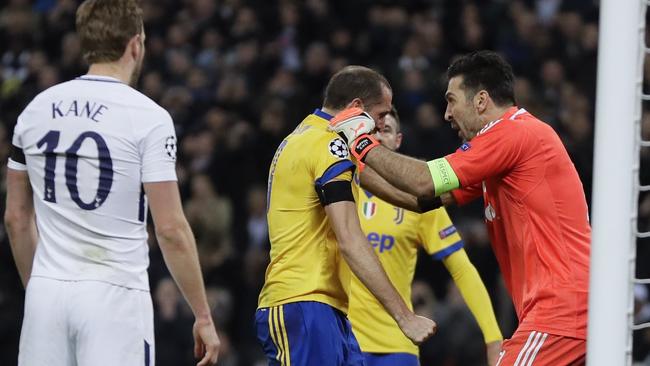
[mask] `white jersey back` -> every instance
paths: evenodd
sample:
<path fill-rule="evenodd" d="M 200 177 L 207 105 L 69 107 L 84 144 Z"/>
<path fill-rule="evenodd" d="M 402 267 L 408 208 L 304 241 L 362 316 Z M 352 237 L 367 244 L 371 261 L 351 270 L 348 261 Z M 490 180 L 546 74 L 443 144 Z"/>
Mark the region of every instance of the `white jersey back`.
<path fill-rule="evenodd" d="M 147 268 L 149 263 L 146 224 L 146 200 L 141 183 L 167 181 L 175 181 L 176 138 L 172 120 L 169 114 L 154 102 L 131 87 L 112 78 L 88 75 L 49 88 L 35 97 L 19 117 L 14 131 L 13 144 L 22 149 L 25 156 L 25 166 L 10 160 L 8 167 L 14 169 L 27 169 L 33 192 L 39 239 L 31 275 L 64 280 L 96 280 L 136 289 L 149 290 Z"/>

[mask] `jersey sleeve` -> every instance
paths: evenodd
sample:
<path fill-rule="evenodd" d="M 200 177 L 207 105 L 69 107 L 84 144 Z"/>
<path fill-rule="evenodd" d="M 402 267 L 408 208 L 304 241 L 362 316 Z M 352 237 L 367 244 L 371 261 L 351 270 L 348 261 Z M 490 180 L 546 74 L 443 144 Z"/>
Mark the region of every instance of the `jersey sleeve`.
<path fill-rule="evenodd" d="M 464 205 L 482 196 L 482 183 L 477 183 L 475 184 L 450 191 L 456 202 L 458 206 Z"/>
<path fill-rule="evenodd" d="M 461 187 L 467 187 L 481 182 L 487 178 L 506 172 L 514 167 L 521 154 L 521 150 L 525 143 L 525 130 L 512 124 L 517 122 L 508 120 L 494 125 L 486 131 L 465 144 L 455 152 L 445 157 L 459 181 Z"/>
<path fill-rule="evenodd" d="M 142 166 L 142 183 L 173 181 L 177 180 L 175 168 L 177 145 L 177 140 L 171 116 L 166 112 L 160 114 L 161 122 L 156 123 L 152 129 L 148 131 L 141 143 L 140 150 Z"/>
<path fill-rule="evenodd" d="M 463 242 L 460 236 L 444 208 L 440 208 L 428 212 L 421 215 L 418 232 L 420 243 L 427 253 L 437 260 L 441 260 L 463 247 Z"/>
<path fill-rule="evenodd" d="M 333 179 L 348 181 L 352 181 L 352 174 L 355 167 L 349 158 L 349 151 L 347 146 L 341 138 L 337 137 L 333 137 L 328 139 L 325 138 L 321 139 L 315 148 L 314 157 L 314 173 L 316 185 L 322 185 Z"/>

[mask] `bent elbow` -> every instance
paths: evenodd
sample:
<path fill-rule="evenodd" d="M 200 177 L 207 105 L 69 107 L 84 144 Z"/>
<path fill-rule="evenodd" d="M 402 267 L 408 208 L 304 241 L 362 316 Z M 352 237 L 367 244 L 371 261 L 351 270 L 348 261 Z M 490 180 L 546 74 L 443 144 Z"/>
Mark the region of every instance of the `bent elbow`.
<path fill-rule="evenodd" d="M 6 210 L 4 217 L 4 224 L 6 229 L 10 232 L 18 230 L 22 228 L 27 227 L 30 221 L 30 215 L 20 212 L 16 210 Z"/>

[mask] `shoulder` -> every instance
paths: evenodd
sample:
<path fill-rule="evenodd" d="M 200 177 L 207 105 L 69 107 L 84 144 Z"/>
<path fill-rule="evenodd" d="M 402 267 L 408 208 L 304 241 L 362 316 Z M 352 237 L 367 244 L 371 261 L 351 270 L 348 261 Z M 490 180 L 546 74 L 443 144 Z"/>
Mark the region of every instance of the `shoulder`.
<path fill-rule="evenodd" d="M 133 88 L 125 85 L 124 87 L 128 89 L 126 91 L 130 103 L 129 104 L 133 109 L 148 113 L 155 114 L 167 118 L 171 120 L 171 117 L 167 110 L 166 110 L 161 106 L 153 100 L 144 94 Z"/>
<path fill-rule="evenodd" d="M 316 147 L 317 147 L 321 154 L 330 155 L 334 158 L 339 159 L 349 159 L 349 150 L 347 145 L 341 137 L 334 133 L 323 133 L 316 137 L 314 141 Z"/>
<path fill-rule="evenodd" d="M 44 102 L 50 102 L 67 95 L 73 90 L 73 80 L 57 84 L 46 89 L 37 94 L 28 104 L 23 111 L 28 111 L 36 108 L 40 108 Z"/>

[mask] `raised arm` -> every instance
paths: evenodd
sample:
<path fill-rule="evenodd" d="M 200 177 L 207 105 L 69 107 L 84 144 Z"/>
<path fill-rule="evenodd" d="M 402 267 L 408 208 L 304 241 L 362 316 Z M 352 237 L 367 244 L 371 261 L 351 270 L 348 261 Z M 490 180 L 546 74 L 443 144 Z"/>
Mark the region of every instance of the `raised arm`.
<path fill-rule="evenodd" d="M 200 359 L 199 366 L 216 364 L 220 345 L 208 304 L 198 258 L 194 236 L 182 210 L 181 202 L 177 184 L 174 180 L 169 182 L 144 183 L 144 189 L 148 198 L 157 238 L 167 266 L 174 279 L 191 308 L 195 317 L 195 323 L 193 329 L 195 343 L 194 356 Z"/>
<path fill-rule="evenodd" d="M 11 248 L 23 286 L 27 286 L 31 273 L 33 261 L 38 239 L 38 235 L 36 226 L 32 191 L 26 170 L 16 170 L 11 168 L 7 168 L 7 185 L 6 208 L 4 219 L 5 227 L 8 234 Z"/>

